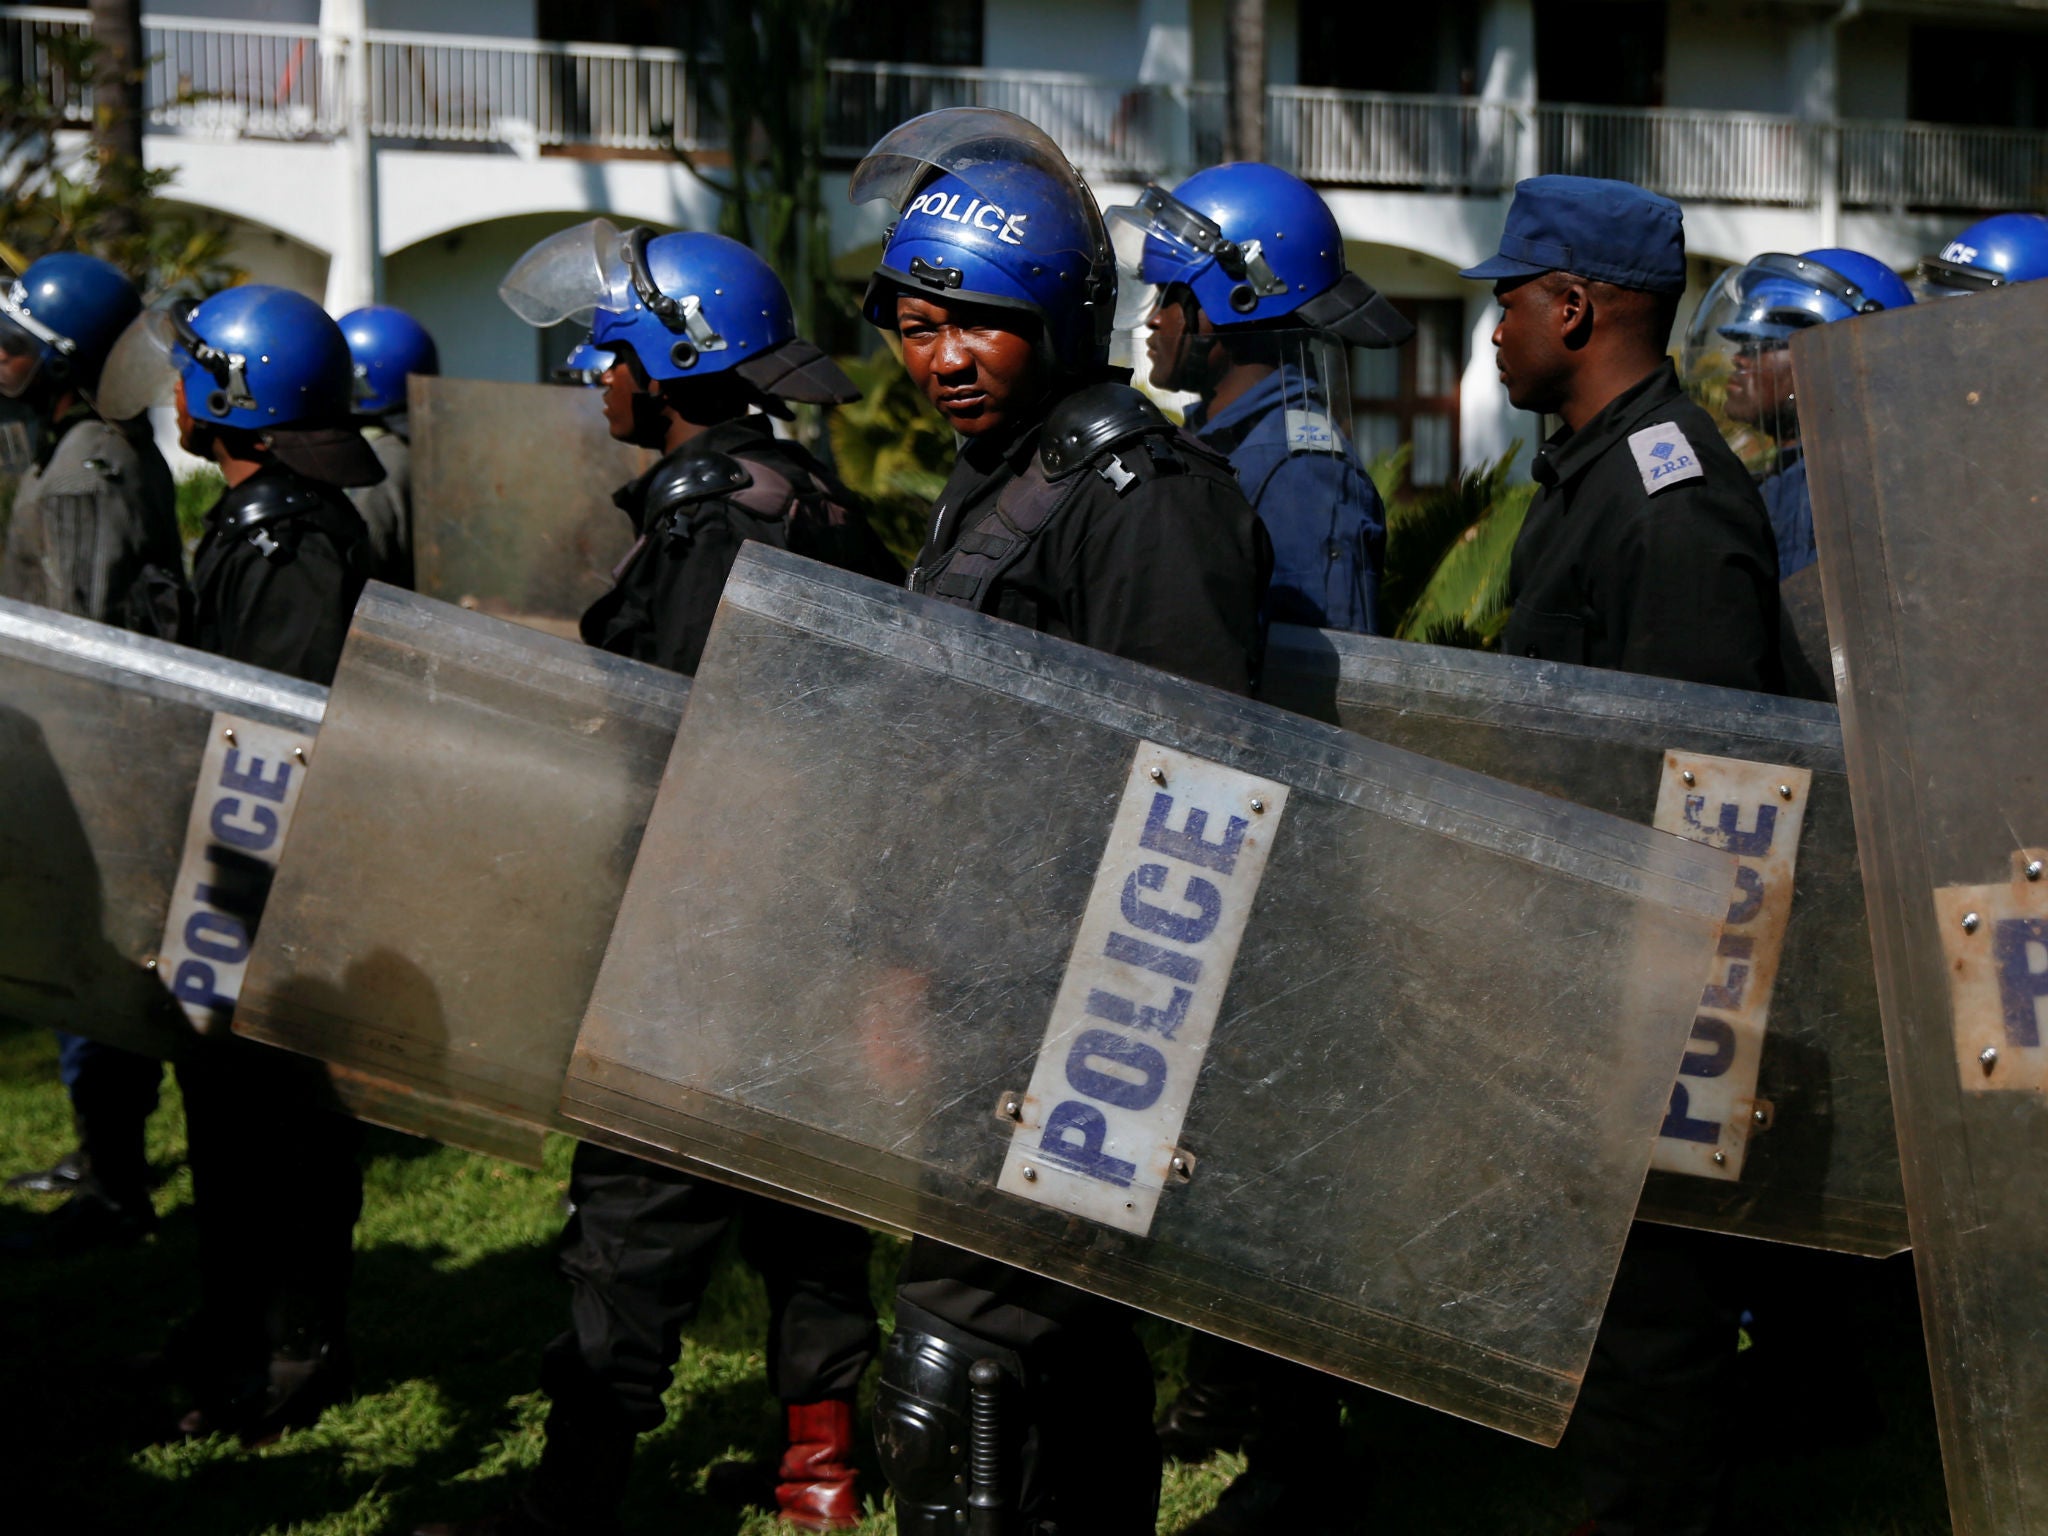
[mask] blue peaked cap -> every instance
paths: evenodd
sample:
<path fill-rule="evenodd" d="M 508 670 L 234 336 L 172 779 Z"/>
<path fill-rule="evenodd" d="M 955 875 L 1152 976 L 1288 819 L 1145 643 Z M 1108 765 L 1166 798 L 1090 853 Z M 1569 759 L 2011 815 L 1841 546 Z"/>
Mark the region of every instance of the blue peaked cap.
<path fill-rule="evenodd" d="M 1545 175 L 1518 182 L 1497 254 L 1460 274 L 1469 279 L 1492 281 L 1561 272 L 1634 289 L 1676 294 L 1685 290 L 1686 274 L 1682 211 L 1677 203 L 1627 182 L 1565 175 Z"/>

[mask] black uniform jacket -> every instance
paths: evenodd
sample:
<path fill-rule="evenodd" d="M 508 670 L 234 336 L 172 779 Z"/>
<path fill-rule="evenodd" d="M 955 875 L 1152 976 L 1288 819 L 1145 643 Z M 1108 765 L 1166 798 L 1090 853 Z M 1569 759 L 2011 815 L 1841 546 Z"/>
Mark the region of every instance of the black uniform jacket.
<path fill-rule="evenodd" d="M 645 527 L 645 501 L 649 482 L 669 460 L 714 453 L 765 465 L 799 488 L 809 480 L 820 482 L 845 519 L 835 527 L 834 548 L 796 551 L 900 585 L 902 570 L 871 531 L 855 497 L 798 444 L 775 438 L 765 416 L 751 415 L 715 424 L 613 495 L 643 542 L 627 560 L 614 586 L 583 615 L 579 630 L 589 645 L 666 669 L 692 675 L 698 665 L 725 581 L 743 543 L 749 536 L 780 547 L 792 547 L 787 522 L 767 523 L 722 498 L 699 503 L 685 527 L 672 532 Z"/>
<path fill-rule="evenodd" d="M 305 478 L 274 462 L 240 485 L 227 490 L 207 515 L 207 529 L 194 555 L 193 580 L 195 610 L 188 642 L 198 649 L 322 685 L 331 683 L 368 567 L 367 532 L 343 490 Z M 265 527 L 263 540 L 233 525 L 235 511 L 258 495 L 261 480 L 285 478 L 317 496 L 317 507 Z M 266 554 L 265 541 L 278 547 Z"/>
<path fill-rule="evenodd" d="M 1776 546 L 1768 513 L 1747 471 L 1706 413 L 1685 394 L 1669 362 L 1605 407 L 1578 432 L 1560 431 L 1538 451 L 1532 469 L 1539 488 L 1513 551 L 1510 584 L 1513 612 L 1501 638 L 1506 653 L 1764 692 L 1782 691 Z"/>
<path fill-rule="evenodd" d="M 998 616 L 1100 650 L 1235 692 L 1248 693 L 1259 647 L 1259 609 L 1272 568 L 1272 543 L 1225 460 L 1183 433 L 1172 440 L 1185 472 L 1158 474 L 1144 453 L 1121 456 L 1140 481 L 1120 493 L 1090 467 L 1078 471 L 1084 487 L 1038 535 L 1022 561 L 999 580 L 993 610 Z M 930 567 L 993 512 L 998 492 L 1028 465 L 1039 444 L 1043 414 L 1015 432 L 968 442 L 935 506 L 918 566 Z"/>

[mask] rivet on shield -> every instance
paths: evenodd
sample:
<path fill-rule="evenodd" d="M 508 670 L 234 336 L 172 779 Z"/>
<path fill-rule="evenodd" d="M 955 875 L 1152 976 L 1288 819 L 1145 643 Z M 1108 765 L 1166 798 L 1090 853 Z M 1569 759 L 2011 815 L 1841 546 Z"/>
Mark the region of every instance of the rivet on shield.
<path fill-rule="evenodd" d="M 1170 1157 L 1169 1167 L 1174 1177 L 1182 1183 L 1191 1182 L 1196 1160 L 1192 1154 L 1176 1150 Z"/>
<path fill-rule="evenodd" d="M 159 961 L 157 957 L 151 956 L 144 960 L 143 964 L 145 969 L 152 972 L 158 971 L 159 965 Z"/>
<path fill-rule="evenodd" d="M 1998 1059 L 1998 1050 L 1994 1047 L 1986 1047 L 1979 1054 L 1978 1059 L 1985 1073 L 1989 1074 L 1995 1069 Z"/>
<path fill-rule="evenodd" d="M 1164 784 L 1166 780 L 1166 774 L 1163 767 L 1155 765 L 1148 770 L 1149 776 L 1155 783 Z"/>
<path fill-rule="evenodd" d="M 1789 801 L 1792 797 L 1793 792 L 1790 786 L 1786 784 L 1780 784 L 1778 787 L 1778 793 L 1782 799 Z"/>
<path fill-rule="evenodd" d="M 232 745 L 236 742 L 236 734 L 233 727 L 223 729 L 223 737 L 226 742 Z"/>
<path fill-rule="evenodd" d="M 1965 913 L 1961 921 L 1961 926 L 1966 933 L 1975 933 L 1979 927 L 1981 922 L 1979 914 L 1973 911 Z"/>
<path fill-rule="evenodd" d="M 1036 1169 L 1029 1165 L 1023 1165 L 1021 1169 L 1022 1177 L 1028 1182 L 1036 1182 L 1038 1175 Z"/>
<path fill-rule="evenodd" d="M 2029 881 L 2037 881 L 2041 878 L 2044 866 L 2042 860 L 2030 860 L 2024 867 L 2025 878 Z"/>
<path fill-rule="evenodd" d="M 303 746 L 295 746 L 292 750 L 294 758 L 303 765 L 308 761 L 307 754 Z"/>
<path fill-rule="evenodd" d="M 1250 800 L 1250 809 L 1256 814 L 1264 812 L 1266 808 L 1265 803 L 1262 798 L 1255 797 Z"/>
<path fill-rule="evenodd" d="M 1684 783 L 1688 786 L 1692 786 L 1696 784 L 1696 774 L 1691 770 L 1683 770 L 1681 775 Z"/>
<path fill-rule="evenodd" d="M 1021 1123 L 1023 1108 L 1022 1096 L 1012 1091 L 1007 1091 L 1000 1095 L 995 1110 L 996 1117 Z"/>
<path fill-rule="evenodd" d="M 1712 1158 L 1716 1165 L 1725 1165 L 1727 1161 L 1727 1156 L 1725 1151 L 1717 1150 L 1712 1153 Z"/>

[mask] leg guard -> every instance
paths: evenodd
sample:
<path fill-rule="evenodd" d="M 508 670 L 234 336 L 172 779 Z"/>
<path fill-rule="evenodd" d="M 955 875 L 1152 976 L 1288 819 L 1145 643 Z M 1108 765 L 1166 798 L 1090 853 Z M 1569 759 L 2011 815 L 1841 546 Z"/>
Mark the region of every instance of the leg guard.
<path fill-rule="evenodd" d="M 1009 1526 L 1001 1483 L 1001 1435 L 997 1419 L 1002 1368 L 993 1360 L 976 1360 L 966 1348 L 935 1335 L 898 1328 L 884 1354 L 874 1407 L 875 1438 L 883 1471 L 895 1495 L 899 1536 L 1000 1536 Z"/>

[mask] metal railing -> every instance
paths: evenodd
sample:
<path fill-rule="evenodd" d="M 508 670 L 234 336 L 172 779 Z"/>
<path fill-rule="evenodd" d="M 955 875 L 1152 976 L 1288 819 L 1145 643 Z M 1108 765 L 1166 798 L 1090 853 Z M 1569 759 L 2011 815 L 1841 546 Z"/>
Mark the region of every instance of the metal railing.
<path fill-rule="evenodd" d="M 323 50 L 317 28 L 252 22 L 145 18 L 143 86 L 150 127 L 225 137 L 303 138 L 328 136 L 339 130 L 339 113 L 328 106 L 336 97 L 336 53 Z M 82 10 L 8 6 L 0 11 L 0 78 L 22 85 L 33 82 L 66 104 L 65 120 L 83 125 L 91 120 L 90 91 L 64 88 L 51 44 L 55 38 L 88 38 L 91 20 Z"/>
<path fill-rule="evenodd" d="M 1469 98 L 1394 95 L 1296 87 L 1270 87 L 1267 102 L 1267 157 L 1308 180 L 1402 189 L 1495 192 L 1512 184 L 1521 121 L 1513 107 Z"/>
<path fill-rule="evenodd" d="M 2048 135 L 2028 131 L 1953 127 L 1914 123 L 1850 121 L 1839 124 L 1841 200 L 1845 206 L 1893 208 L 1964 209 L 2034 208 L 2048 200 Z"/>
<path fill-rule="evenodd" d="M 1951 210 L 2033 206 L 2048 200 L 2048 134 L 1896 122 L 1818 122 L 1748 113 L 1546 104 L 1530 109 L 1466 98 L 1392 95 L 1278 86 L 1268 89 L 1268 158 L 1324 185 L 1495 195 L 1528 168 L 1623 178 L 1685 200 L 1795 207 L 1819 204 L 1832 160 L 1843 206 Z M 582 146 L 613 153 L 717 148 L 723 134 L 692 61 L 678 51 L 376 30 L 368 35 L 368 128 L 384 140 L 536 151 Z M 891 127 L 921 112 L 957 104 L 1001 107 L 1040 123 L 1086 172 L 1122 178 L 1155 176 L 1222 158 L 1224 92 L 1220 84 L 1148 85 L 1076 74 L 835 61 L 828 66 L 826 150 L 836 160 L 855 158 Z M 309 26 L 145 17 L 145 102 L 153 129 L 205 136 L 320 139 L 343 131 L 348 44 Z M 38 82 L 68 100 L 69 121 L 90 122 L 89 92 L 59 90 L 52 39 L 89 33 L 82 10 L 0 5 L 0 82 Z"/>
<path fill-rule="evenodd" d="M 1535 108 L 1540 170 L 1626 180 L 1679 199 L 1809 207 L 1819 200 L 1822 125 L 1793 118 L 1710 111 L 1546 105 Z"/>

